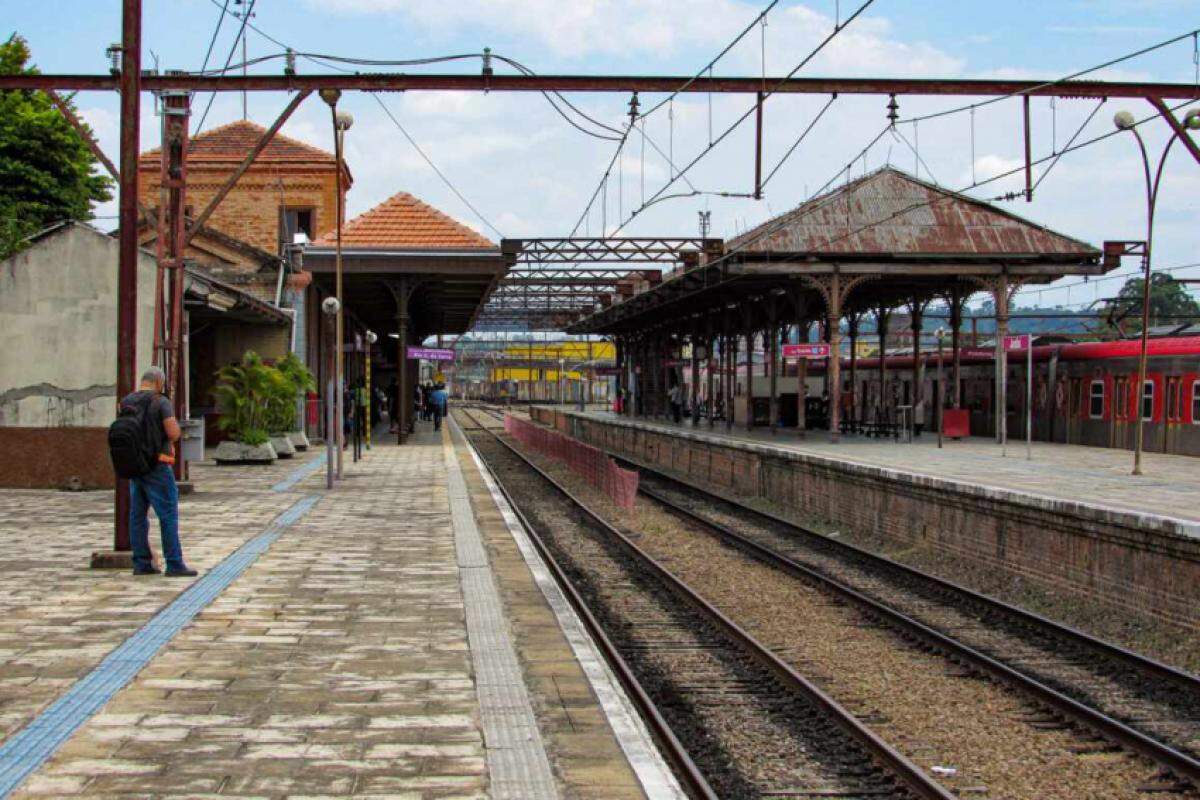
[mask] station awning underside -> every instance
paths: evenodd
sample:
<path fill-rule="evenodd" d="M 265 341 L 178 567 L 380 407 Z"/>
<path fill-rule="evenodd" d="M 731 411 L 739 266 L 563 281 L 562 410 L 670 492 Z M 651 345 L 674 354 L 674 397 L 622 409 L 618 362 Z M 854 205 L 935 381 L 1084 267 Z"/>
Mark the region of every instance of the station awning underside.
<path fill-rule="evenodd" d="M 1093 246 L 1055 232 L 976 199 L 950 192 L 888 167 L 813 200 L 730 241 L 722 258 L 673 274 L 656 287 L 594 313 L 568 328 L 569 333 L 627 335 L 649 330 L 688 333 L 711 322 L 720 326 L 723 315 L 738 330 L 776 300 L 780 322 L 824 318 L 830 289 L 838 288 L 842 318 L 941 297 L 962 299 L 979 291 L 1047 283 L 1060 277 L 1100 275 L 1119 263 Z"/>
<path fill-rule="evenodd" d="M 380 250 L 364 248 L 342 248 L 343 297 L 346 309 L 371 330 L 381 333 L 396 332 L 399 293 L 408 292 L 409 333 L 419 337 L 441 334 L 462 334 L 470 329 L 493 289 L 509 268 L 499 250 Z M 304 267 L 313 274 L 315 282 L 325 294 L 333 294 L 335 286 L 335 251 L 331 248 L 308 247 L 304 254 Z"/>

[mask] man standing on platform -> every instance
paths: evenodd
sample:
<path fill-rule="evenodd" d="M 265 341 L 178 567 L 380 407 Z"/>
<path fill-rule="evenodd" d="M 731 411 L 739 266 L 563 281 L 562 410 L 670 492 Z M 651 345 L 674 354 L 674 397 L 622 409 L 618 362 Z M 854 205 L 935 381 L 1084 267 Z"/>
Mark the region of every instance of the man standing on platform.
<path fill-rule="evenodd" d="M 448 398 L 448 394 L 443 383 L 438 383 L 428 394 L 430 409 L 434 423 L 434 431 L 440 430 L 442 419 L 447 414 Z"/>
<path fill-rule="evenodd" d="M 681 423 L 682 399 L 682 390 L 681 385 L 678 381 L 671 386 L 668 396 L 673 420 L 675 424 Z"/>
<path fill-rule="evenodd" d="M 199 574 L 184 563 L 178 530 L 178 490 L 174 476 L 175 444 L 181 439 L 181 432 L 171 401 L 163 393 L 165 374 L 159 367 L 149 367 L 142 376 L 139 390 L 121 399 L 119 416 L 133 415 L 139 419 L 153 442 L 158 453 L 157 462 L 149 472 L 130 479 L 130 533 L 134 575 L 160 574 L 153 564 L 148 538 L 149 531 L 148 510 L 152 506 L 159 521 L 167 577 L 192 577 Z"/>

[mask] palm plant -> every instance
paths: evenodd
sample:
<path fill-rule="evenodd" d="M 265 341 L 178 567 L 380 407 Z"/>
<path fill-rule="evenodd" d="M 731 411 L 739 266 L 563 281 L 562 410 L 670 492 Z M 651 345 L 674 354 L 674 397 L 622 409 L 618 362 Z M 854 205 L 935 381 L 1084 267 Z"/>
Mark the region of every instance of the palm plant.
<path fill-rule="evenodd" d="M 274 368 L 278 378 L 272 381 L 272 392 L 268 403 L 270 432 L 285 432 L 293 430 L 296 423 L 296 403 L 306 392 L 315 391 L 316 383 L 312 374 L 294 353 L 289 353 L 277 362 Z"/>
<path fill-rule="evenodd" d="M 220 429 L 228 431 L 236 441 L 250 445 L 261 445 L 269 441 L 267 426 L 268 405 L 278 373 L 275 369 L 264 364 L 260 356 L 252 351 L 246 351 L 240 364 L 232 364 L 221 368 L 217 373 L 218 383 L 214 390 L 222 416 L 219 422 Z"/>

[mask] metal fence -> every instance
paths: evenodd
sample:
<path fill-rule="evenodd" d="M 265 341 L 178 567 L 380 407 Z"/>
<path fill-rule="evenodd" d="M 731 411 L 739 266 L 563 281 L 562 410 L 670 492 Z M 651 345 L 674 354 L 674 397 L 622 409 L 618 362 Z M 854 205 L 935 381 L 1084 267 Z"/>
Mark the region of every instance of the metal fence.
<path fill-rule="evenodd" d="M 506 414 L 504 419 L 505 431 L 523 445 L 562 462 L 591 485 L 602 491 L 621 508 L 632 510 L 637 492 L 638 482 L 638 472 L 619 468 L 614 461 L 601 450 L 573 439 L 558 432 Z"/>

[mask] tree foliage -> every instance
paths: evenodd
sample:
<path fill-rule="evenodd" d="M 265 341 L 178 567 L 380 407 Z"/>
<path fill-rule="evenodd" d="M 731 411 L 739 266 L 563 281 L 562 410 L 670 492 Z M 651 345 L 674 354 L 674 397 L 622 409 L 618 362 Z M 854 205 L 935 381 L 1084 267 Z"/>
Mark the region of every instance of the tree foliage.
<path fill-rule="evenodd" d="M 91 204 L 112 198 L 112 183 L 108 176 L 94 173 L 95 160 L 87 144 L 54 107 L 47 96 L 39 91 L 0 90 L 0 259 L 20 249 L 22 239 L 55 222 L 91 219 Z M 0 44 L 0 74 L 36 74 L 37 70 L 28 64 L 31 54 L 26 40 L 14 34 Z"/>
<path fill-rule="evenodd" d="M 222 367 L 217 373 L 218 382 L 214 390 L 221 415 L 218 425 L 237 441 L 251 445 L 263 444 L 269 441 L 268 428 L 268 409 L 271 397 L 278 390 L 279 372 L 263 363 L 262 358 L 252 351 L 247 351 L 240 363 Z"/>
<path fill-rule="evenodd" d="M 1164 273 L 1152 274 L 1150 286 L 1150 326 L 1168 323 L 1184 323 L 1189 316 L 1200 321 L 1200 304 L 1187 293 L 1184 284 L 1180 284 Z M 1140 330 L 1143 305 L 1144 279 L 1140 277 L 1130 277 L 1124 284 L 1116 297 L 1107 303 L 1104 310 L 1106 315 L 1114 324 L 1118 324 L 1127 329 Z"/>

